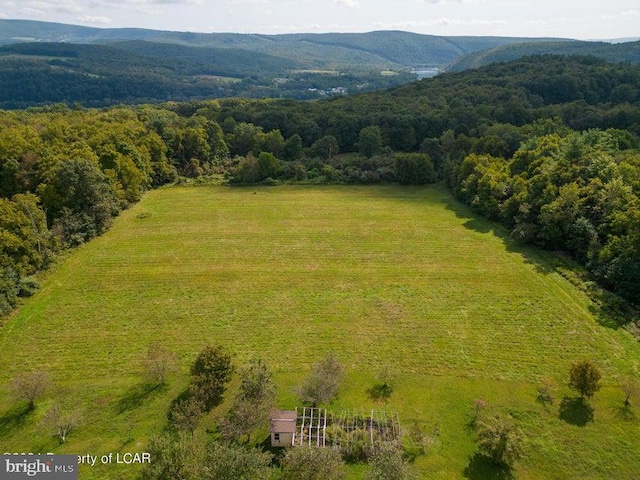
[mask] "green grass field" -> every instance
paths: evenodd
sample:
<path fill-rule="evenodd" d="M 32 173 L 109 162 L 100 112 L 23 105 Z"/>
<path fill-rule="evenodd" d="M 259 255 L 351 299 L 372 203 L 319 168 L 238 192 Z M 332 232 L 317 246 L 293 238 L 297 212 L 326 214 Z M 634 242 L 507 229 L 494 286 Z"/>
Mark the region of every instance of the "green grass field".
<path fill-rule="evenodd" d="M 282 408 L 297 406 L 293 390 L 323 353 L 334 350 L 349 373 L 332 410 L 384 408 L 398 412 L 403 426 L 419 420 L 428 430 L 439 429 L 436 444 L 414 464 L 424 479 L 495 478 L 494 472 L 475 454 L 474 434 L 469 428 L 475 398 L 483 398 L 490 404 L 483 414 L 511 414 L 526 436 L 525 455 L 512 472 L 516 479 L 640 479 L 640 398 L 625 414 L 619 383 L 622 376 L 640 372 L 640 344 L 626 331 L 600 325 L 586 296 L 555 272 L 542 254 L 515 246 L 503 233 L 456 202 L 444 188 L 309 186 L 268 188 L 174 187 L 149 192 L 140 203 L 123 213 L 109 232 L 69 255 L 42 278 L 43 287 L 0 330 L 0 451 L 75 453 L 143 452 L 149 437 L 163 428 L 168 404 L 186 384 L 189 365 L 203 346 L 222 342 L 234 353 L 236 365 L 258 355 L 274 370 Z M 575 396 L 566 386 L 570 364 L 579 359 L 593 359 L 603 372 L 604 387 L 591 402 L 595 417 L 583 425 L 562 399 Z M 179 355 L 181 369 L 171 377 L 167 388 L 148 392 L 140 390 L 139 360 L 151 341 L 161 341 Z M 30 413 L 10 397 L 9 386 L 16 373 L 44 369 L 55 379 L 57 388 Z M 38 427 L 41 417 L 57 397 L 82 412 L 82 424 L 61 447 Z M 396 373 L 396 387 L 387 405 L 376 404 L 366 393 L 382 365 Z M 124 464 L 81 469 L 80 479 L 133 479 L 139 469 Z M 536 402 L 536 387 L 545 376 L 556 384 L 556 404 L 547 408 Z M 362 468 L 352 467 L 352 478 L 359 478 Z M 211 425 L 215 412 L 204 423 Z"/>

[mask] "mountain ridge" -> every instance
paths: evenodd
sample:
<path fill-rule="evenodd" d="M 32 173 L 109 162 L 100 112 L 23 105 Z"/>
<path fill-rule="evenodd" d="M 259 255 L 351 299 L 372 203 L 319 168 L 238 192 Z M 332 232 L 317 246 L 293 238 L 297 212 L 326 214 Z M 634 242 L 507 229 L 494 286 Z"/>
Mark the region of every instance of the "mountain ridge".
<path fill-rule="evenodd" d="M 360 33 L 295 33 L 271 35 L 267 34 L 213 33 L 185 32 L 130 28 L 101 28 L 26 20 L 0 19 L 0 45 L 25 42 L 108 43 L 119 40 L 142 40 L 163 43 L 175 43 L 190 46 L 243 49 L 317 63 L 318 67 L 331 66 L 331 59 L 335 59 L 332 66 L 362 65 L 379 68 L 410 67 L 421 65 L 440 67 L 446 65 L 462 55 L 506 44 L 557 40 L 549 38 L 503 37 L 474 37 L 470 36 L 450 37 L 420 34 L 396 30 L 385 30 Z"/>

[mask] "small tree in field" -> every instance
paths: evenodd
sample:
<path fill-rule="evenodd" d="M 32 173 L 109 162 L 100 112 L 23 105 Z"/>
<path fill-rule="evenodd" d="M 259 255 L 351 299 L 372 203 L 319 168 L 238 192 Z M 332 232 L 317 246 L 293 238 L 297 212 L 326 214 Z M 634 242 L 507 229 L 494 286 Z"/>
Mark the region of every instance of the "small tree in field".
<path fill-rule="evenodd" d="M 175 370 L 176 362 L 176 358 L 175 354 L 159 343 L 155 342 L 149 344 L 147 352 L 143 360 L 144 376 L 152 383 L 159 385 L 165 385 L 168 374 Z"/>
<path fill-rule="evenodd" d="M 480 417 L 481 412 L 489 405 L 488 402 L 481 398 L 476 398 L 473 403 L 474 409 L 474 416 L 472 420 L 471 419 L 471 423 L 474 427 L 476 425 Z"/>
<path fill-rule="evenodd" d="M 520 430 L 510 422 L 500 417 L 492 417 L 487 420 L 479 421 L 477 431 L 477 444 L 480 453 L 489 458 L 495 463 L 510 466 L 522 456 L 522 447 L 521 449 L 522 438 Z"/>
<path fill-rule="evenodd" d="M 274 480 L 273 469 L 270 467 L 273 456 L 256 448 L 247 448 L 235 445 L 226 445 L 222 443 L 214 442 L 207 446 L 205 456 L 197 471 L 201 476 L 195 475 L 189 478 L 208 480 Z"/>
<path fill-rule="evenodd" d="M 226 389 L 226 385 L 230 379 L 233 372 L 233 368 L 230 355 L 221 345 L 207 347 L 201 351 L 191 369 L 191 383 L 189 389 L 191 396 L 203 404 L 205 411 L 208 411 L 221 402 L 223 393 Z"/>
<path fill-rule="evenodd" d="M 51 435 L 58 438 L 64 444 L 69 433 L 76 428 L 80 420 L 79 412 L 75 409 L 63 409 L 59 404 L 55 404 L 44 416 L 42 422 L 46 430 L 48 430 Z"/>
<path fill-rule="evenodd" d="M 204 406 L 200 401 L 193 397 L 189 397 L 176 401 L 171 407 L 169 413 L 169 419 L 172 425 L 178 430 L 186 431 L 193 434 L 198 425 L 201 416 L 204 410 Z"/>
<path fill-rule="evenodd" d="M 547 379 L 544 379 L 539 386 L 537 390 L 537 401 L 543 404 L 543 406 L 552 405 L 554 404 L 553 391 L 552 393 L 553 387 L 551 381 Z"/>
<path fill-rule="evenodd" d="M 387 402 L 394 390 L 393 383 L 393 375 L 387 365 L 383 366 L 378 374 L 378 378 L 374 386 L 369 391 L 369 395 L 375 400 L 380 400 Z"/>
<path fill-rule="evenodd" d="M 185 432 L 165 432 L 151 438 L 148 444 L 147 449 L 153 460 L 144 467 L 140 477 L 143 480 L 190 479 L 194 469 L 193 466 L 194 460 L 199 460 L 199 464 L 204 455 L 205 444 L 202 440 Z"/>
<path fill-rule="evenodd" d="M 333 353 L 328 353 L 321 361 L 314 365 L 311 373 L 299 390 L 299 394 L 303 402 L 311 403 L 314 408 L 319 404 L 328 403 L 337 395 L 338 388 L 343 375 L 343 368 Z"/>
<path fill-rule="evenodd" d="M 383 448 L 375 453 L 369 461 L 369 466 L 365 475 L 365 480 L 410 480 L 415 478 L 415 477 L 408 462 L 403 457 L 401 450 L 393 448 Z"/>
<path fill-rule="evenodd" d="M 584 360 L 575 363 L 571 366 L 570 375 L 569 387 L 575 390 L 583 397 L 591 398 L 600 388 L 601 373 L 594 363 L 588 360 Z"/>
<path fill-rule="evenodd" d="M 237 441 L 245 434 L 250 442 L 252 432 L 263 425 L 268 423 L 270 413 L 275 406 L 275 387 L 272 379 L 272 375 L 265 363 L 258 359 L 254 359 L 240 370 L 240 389 L 227 416 L 220 421 L 220 426 L 223 434 L 228 440 Z"/>
<path fill-rule="evenodd" d="M 19 400 L 23 400 L 28 402 L 30 410 L 34 409 L 36 400 L 42 397 L 51 386 L 51 381 L 49 376 L 46 372 L 37 371 L 39 372 L 24 373 L 14 378 L 12 388 L 14 396 Z"/>
<path fill-rule="evenodd" d="M 291 448 L 286 451 L 282 460 L 283 470 L 282 480 L 340 480 L 346 478 L 346 471 L 344 462 L 338 451 L 334 449 L 305 446 L 301 447 Z"/>
<path fill-rule="evenodd" d="M 638 394 L 640 390 L 637 380 L 630 376 L 623 380 L 622 385 L 621 383 L 621 388 L 625 395 L 625 399 L 624 404 L 627 409 L 631 404 L 630 399 Z"/>

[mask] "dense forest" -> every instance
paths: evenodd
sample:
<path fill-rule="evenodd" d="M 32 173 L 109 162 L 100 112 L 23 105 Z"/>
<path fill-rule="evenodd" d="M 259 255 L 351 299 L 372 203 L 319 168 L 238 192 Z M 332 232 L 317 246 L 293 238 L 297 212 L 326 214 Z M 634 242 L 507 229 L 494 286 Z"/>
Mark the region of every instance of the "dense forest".
<path fill-rule="evenodd" d="M 354 95 L 315 102 L 231 99 L 157 105 L 119 106 L 101 110 L 56 105 L 26 110 L 0 112 L 0 263 L 2 270 L 0 309 L 8 313 L 21 295 L 30 295 L 38 285 L 31 275 L 45 267 L 59 250 L 79 244 L 105 231 L 116 214 L 140 198 L 145 190 L 182 179 L 214 176 L 232 184 L 275 184 L 282 182 L 337 183 L 429 183 L 444 180 L 458 198 L 480 213 L 507 226 L 514 239 L 565 253 L 586 267 L 596 280 L 633 304 L 640 295 L 640 67 L 608 64 L 592 57 L 541 56 L 454 74 L 447 74 L 383 92 Z"/>

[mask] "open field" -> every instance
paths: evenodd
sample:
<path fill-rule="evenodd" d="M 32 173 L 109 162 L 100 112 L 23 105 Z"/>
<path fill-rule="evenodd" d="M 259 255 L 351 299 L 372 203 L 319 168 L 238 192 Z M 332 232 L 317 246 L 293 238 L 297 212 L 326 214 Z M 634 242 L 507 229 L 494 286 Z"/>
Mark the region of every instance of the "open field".
<path fill-rule="evenodd" d="M 224 76 L 216 75 L 197 75 L 193 76 L 193 78 L 201 80 L 210 80 L 222 82 L 235 83 L 242 81 L 242 79 L 240 78 Z"/>
<path fill-rule="evenodd" d="M 220 342 L 234 352 L 237 365 L 259 354 L 274 370 L 282 408 L 297 405 L 292 389 L 325 352 L 334 350 L 350 374 L 332 408 L 381 408 L 366 395 L 382 365 L 396 374 L 396 388 L 385 409 L 397 411 L 404 426 L 419 420 L 428 430 L 439 429 L 439 437 L 426 456 L 415 463 L 424 479 L 493 478 L 491 469 L 475 455 L 474 433 L 467 426 L 473 414 L 473 399 L 483 398 L 490 404 L 484 414 L 510 413 L 525 434 L 525 457 L 512 472 L 516 479 L 640 479 L 640 398 L 626 416 L 621 408 L 624 396 L 617 386 L 622 376 L 640 372 L 640 344 L 625 331 L 600 325 L 588 299 L 551 268 L 543 255 L 515 246 L 489 223 L 472 215 L 442 188 L 301 186 L 268 188 L 174 187 L 149 192 L 139 204 L 123 213 L 109 232 L 70 255 L 43 278 L 43 287 L 0 329 L 0 451 L 76 453 L 143 452 L 148 438 L 163 428 L 168 405 L 186 383 L 188 366 L 203 346 Z M 581 358 L 593 359 L 603 371 L 605 385 L 592 402 L 595 418 L 585 424 L 562 398 L 574 396 L 566 386 L 570 363 Z M 172 376 L 166 389 L 145 392 L 140 389 L 139 360 L 150 341 L 160 341 L 180 355 L 181 370 Z M 11 379 L 21 371 L 48 370 L 58 387 L 29 414 L 8 395 Z M 82 411 L 82 426 L 60 447 L 37 426 L 55 396 Z M 82 468 L 80 479 L 134 478 L 138 469 L 127 465 Z M 537 384 L 546 376 L 556 384 L 556 405 L 545 408 L 535 401 Z M 360 469 L 354 466 L 351 477 L 358 478 Z"/>

